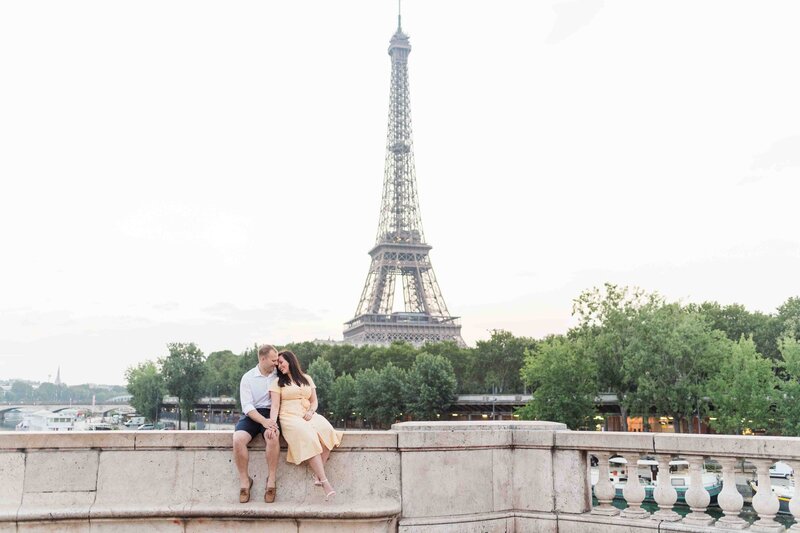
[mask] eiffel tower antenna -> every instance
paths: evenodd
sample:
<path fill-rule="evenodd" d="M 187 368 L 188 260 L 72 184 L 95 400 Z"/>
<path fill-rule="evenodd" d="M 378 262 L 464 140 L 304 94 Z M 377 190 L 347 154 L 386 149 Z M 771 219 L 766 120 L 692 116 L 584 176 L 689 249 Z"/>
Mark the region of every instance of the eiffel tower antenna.
<path fill-rule="evenodd" d="M 394 341 L 405 341 L 418 346 L 428 342 L 451 340 L 464 347 L 459 319 L 450 315 L 437 282 L 429 256 L 432 247 L 425 242 L 418 201 L 412 135 L 408 74 L 408 59 L 411 49 L 409 37 L 402 32 L 401 16 L 398 11 L 398 27 L 391 39 L 388 51 L 391 58 L 390 102 L 381 210 L 375 245 L 370 251 L 371 263 L 354 318 L 345 323 L 344 341 L 355 345 L 372 344 L 388 344 Z M 396 278 L 402 279 L 404 311 L 393 310 Z"/>

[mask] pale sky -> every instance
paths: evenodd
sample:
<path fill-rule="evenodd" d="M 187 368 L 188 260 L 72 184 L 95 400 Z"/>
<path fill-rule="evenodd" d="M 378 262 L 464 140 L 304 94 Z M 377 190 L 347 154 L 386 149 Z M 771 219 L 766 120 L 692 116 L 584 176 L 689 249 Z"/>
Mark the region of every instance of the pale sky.
<path fill-rule="evenodd" d="M 353 317 L 367 272 L 379 216 L 390 78 L 389 40 L 396 28 L 397 3 L 390 0 L 274 2 L 130 1 L 0 2 L 0 378 L 53 379 L 59 366 L 65 383 L 123 383 L 126 366 L 165 355 L 168 341 L 195 341 L 206 353 L 227 348 L 237 352 L 256 343 L 342 338 L 343 323 Z M 769 313 L 789 297 L 800 295 L 800 69 L 799 1 L 483 0 L 407 0 L 403 5 L 403 30 L 411 36 L 410 79 L 417 175 L 423 226 L 438 280 L 451 313 L 462 317 L 463 335 L 469 346 L 498 329 L 535 337 L 564 332 L 572 325 L 571 302 L 581 291 L 608 281 L 659 292 L 671 300 L 737 303 Z"/>

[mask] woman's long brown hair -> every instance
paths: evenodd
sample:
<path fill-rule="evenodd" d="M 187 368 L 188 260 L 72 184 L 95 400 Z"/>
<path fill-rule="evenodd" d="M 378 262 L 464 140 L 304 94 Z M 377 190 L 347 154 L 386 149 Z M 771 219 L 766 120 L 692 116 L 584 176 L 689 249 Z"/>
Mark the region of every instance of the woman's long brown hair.
<path fill-rule="evenodd" d="M 305 385 L 308 386 L 310 384 L 304 373 L 301 365 L 298 359 L 292 351 L 286 350 L 278 353 L 278 357 L 283 357 L 289 365 L 289 374 L 283 374 L 278 370 L 278 378 L 279 386 L 282 387 L 293 383 L 299 386 Z"/>

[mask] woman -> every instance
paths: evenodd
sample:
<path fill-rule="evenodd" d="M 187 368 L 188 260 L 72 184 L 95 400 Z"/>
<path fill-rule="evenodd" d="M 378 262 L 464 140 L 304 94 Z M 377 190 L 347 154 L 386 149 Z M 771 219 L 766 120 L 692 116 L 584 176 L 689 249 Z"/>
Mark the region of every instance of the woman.
<path fill-rule="evenodd" d="M 326 501 L 336 493 L 326 477 L 324 467 L 332 449 L 340 444 L 343 433 L 335 430 L 324 417 L 316 413 L 318 402 L 314 383 L 310 376 L 304 373 L 296 356 L 290 351 L 280 351 L 278 359 L 278 380 L 272 383 L 270 390 L 272 405 L 270 417 L 275 421 L 280 417 L 281 431 L 288 445 L 287 461 L 298 465 L 307 461 L 315 475 L 314 484 L 323 487 Z"/>

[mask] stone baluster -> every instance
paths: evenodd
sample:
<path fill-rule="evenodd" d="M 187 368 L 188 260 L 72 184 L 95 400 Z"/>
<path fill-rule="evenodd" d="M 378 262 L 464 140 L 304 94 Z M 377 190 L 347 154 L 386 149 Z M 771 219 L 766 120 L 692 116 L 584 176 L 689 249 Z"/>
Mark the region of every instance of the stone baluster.
<path fill-rule="evenodd" d="M 795 524 L 791 526 L 790 531 L 800 532 L 800 494 L 797 487 L 798 471 L 800 468 L 800 461 L 785 461 L 793 470 L 793 474 L 791 480 L 791 484 L 794 488 L 794 492 L 790 500 L 789 506 L 789 510 L 795 520 Z"/>
<path fill-rule="evenodd" d="M 717 521 L 716 526 L 729 529 L 744 529 L 748 527 L 748 523 L 739 516 L 743 506 L 743 498 L 737 489 L 735 478 L 735 469 L 738 459 L 731 457 L 725 457 L 717 460 L 723 468 L 722 490 L 718 496 L 718 504 L 724 513 L 724 516 Z"/>
<path fill-rule="evenodd" d="M 752 505 L 754 509 L 759 515 L 759 519 L 752 524 L 751 530 L 758 532 L 779 532 L 784 530 L 785 528 L 775 520 L 779 507 L 779 500 L 776 494 L 772 490 L 771 480 L 769 476 L 769 469 L 772 465 L 774 461 L 767 459 L 757 459 L 752 461 L 756 468 L 758 483 L 757 491 L 752 500 Z"/>
<path fill-rule="evenodd" d="M 615 496 L 615 486 L 610 482 L 609 465 L 609 460 L 612 454 L 608 452 L 595 452 L 594 454 L 598 459 L 598 480 L 594 488 L 594 494 L 598 501 L 599 505 L 593 508 L 591 512 L 593 514 L 609 516 L 614 516 L 621 512 L 610 504 Z"/>
<path fill-rule="evenodd" d="M 669 463 L 672 458 L 668 455 L 657 455 L 658 468 L 655 488 L 653 494 L 655 500 L 659 507 L 659 510 L 652 514 L 651 519 L 674 522 L 681 519 L 680 515 L 672 509 L 678 498 L 677 492 L 671 482 L 671 473 L 669 470 Z"/>
<path fill-rule="evenodd" d="M 638 474 L 638 461 L 640 456 L 637 452 L 636 454 L 624 454 L 623 456 L 627 462 L 627 482 L 623 489 L 623 495 L 628 505 L 628 507 L 621 512 L 621 516 L 625 518 L 646 518 L 650 516 L 649 512 L 642 508 L 642 503 L 646 497 L 646 493 L 645 489 L 639 481 Z"/>
<path fill-rule="evenodd" d="M 703 471 L 704 459 L 702 456 L 690 456 L 688 460 L 689 464 L 689 476 L 690 480 L 689 487 L 685 494 L 685 499 L 687 504 L 690 508 L 691 512 L 685 516 L 682 522 L 694 526 L 707 526 L 713 524 L 714 519 L 709 515 L 705 511 L 710 502 L 710 496 L 703 484 L 702 475 Z"/>

